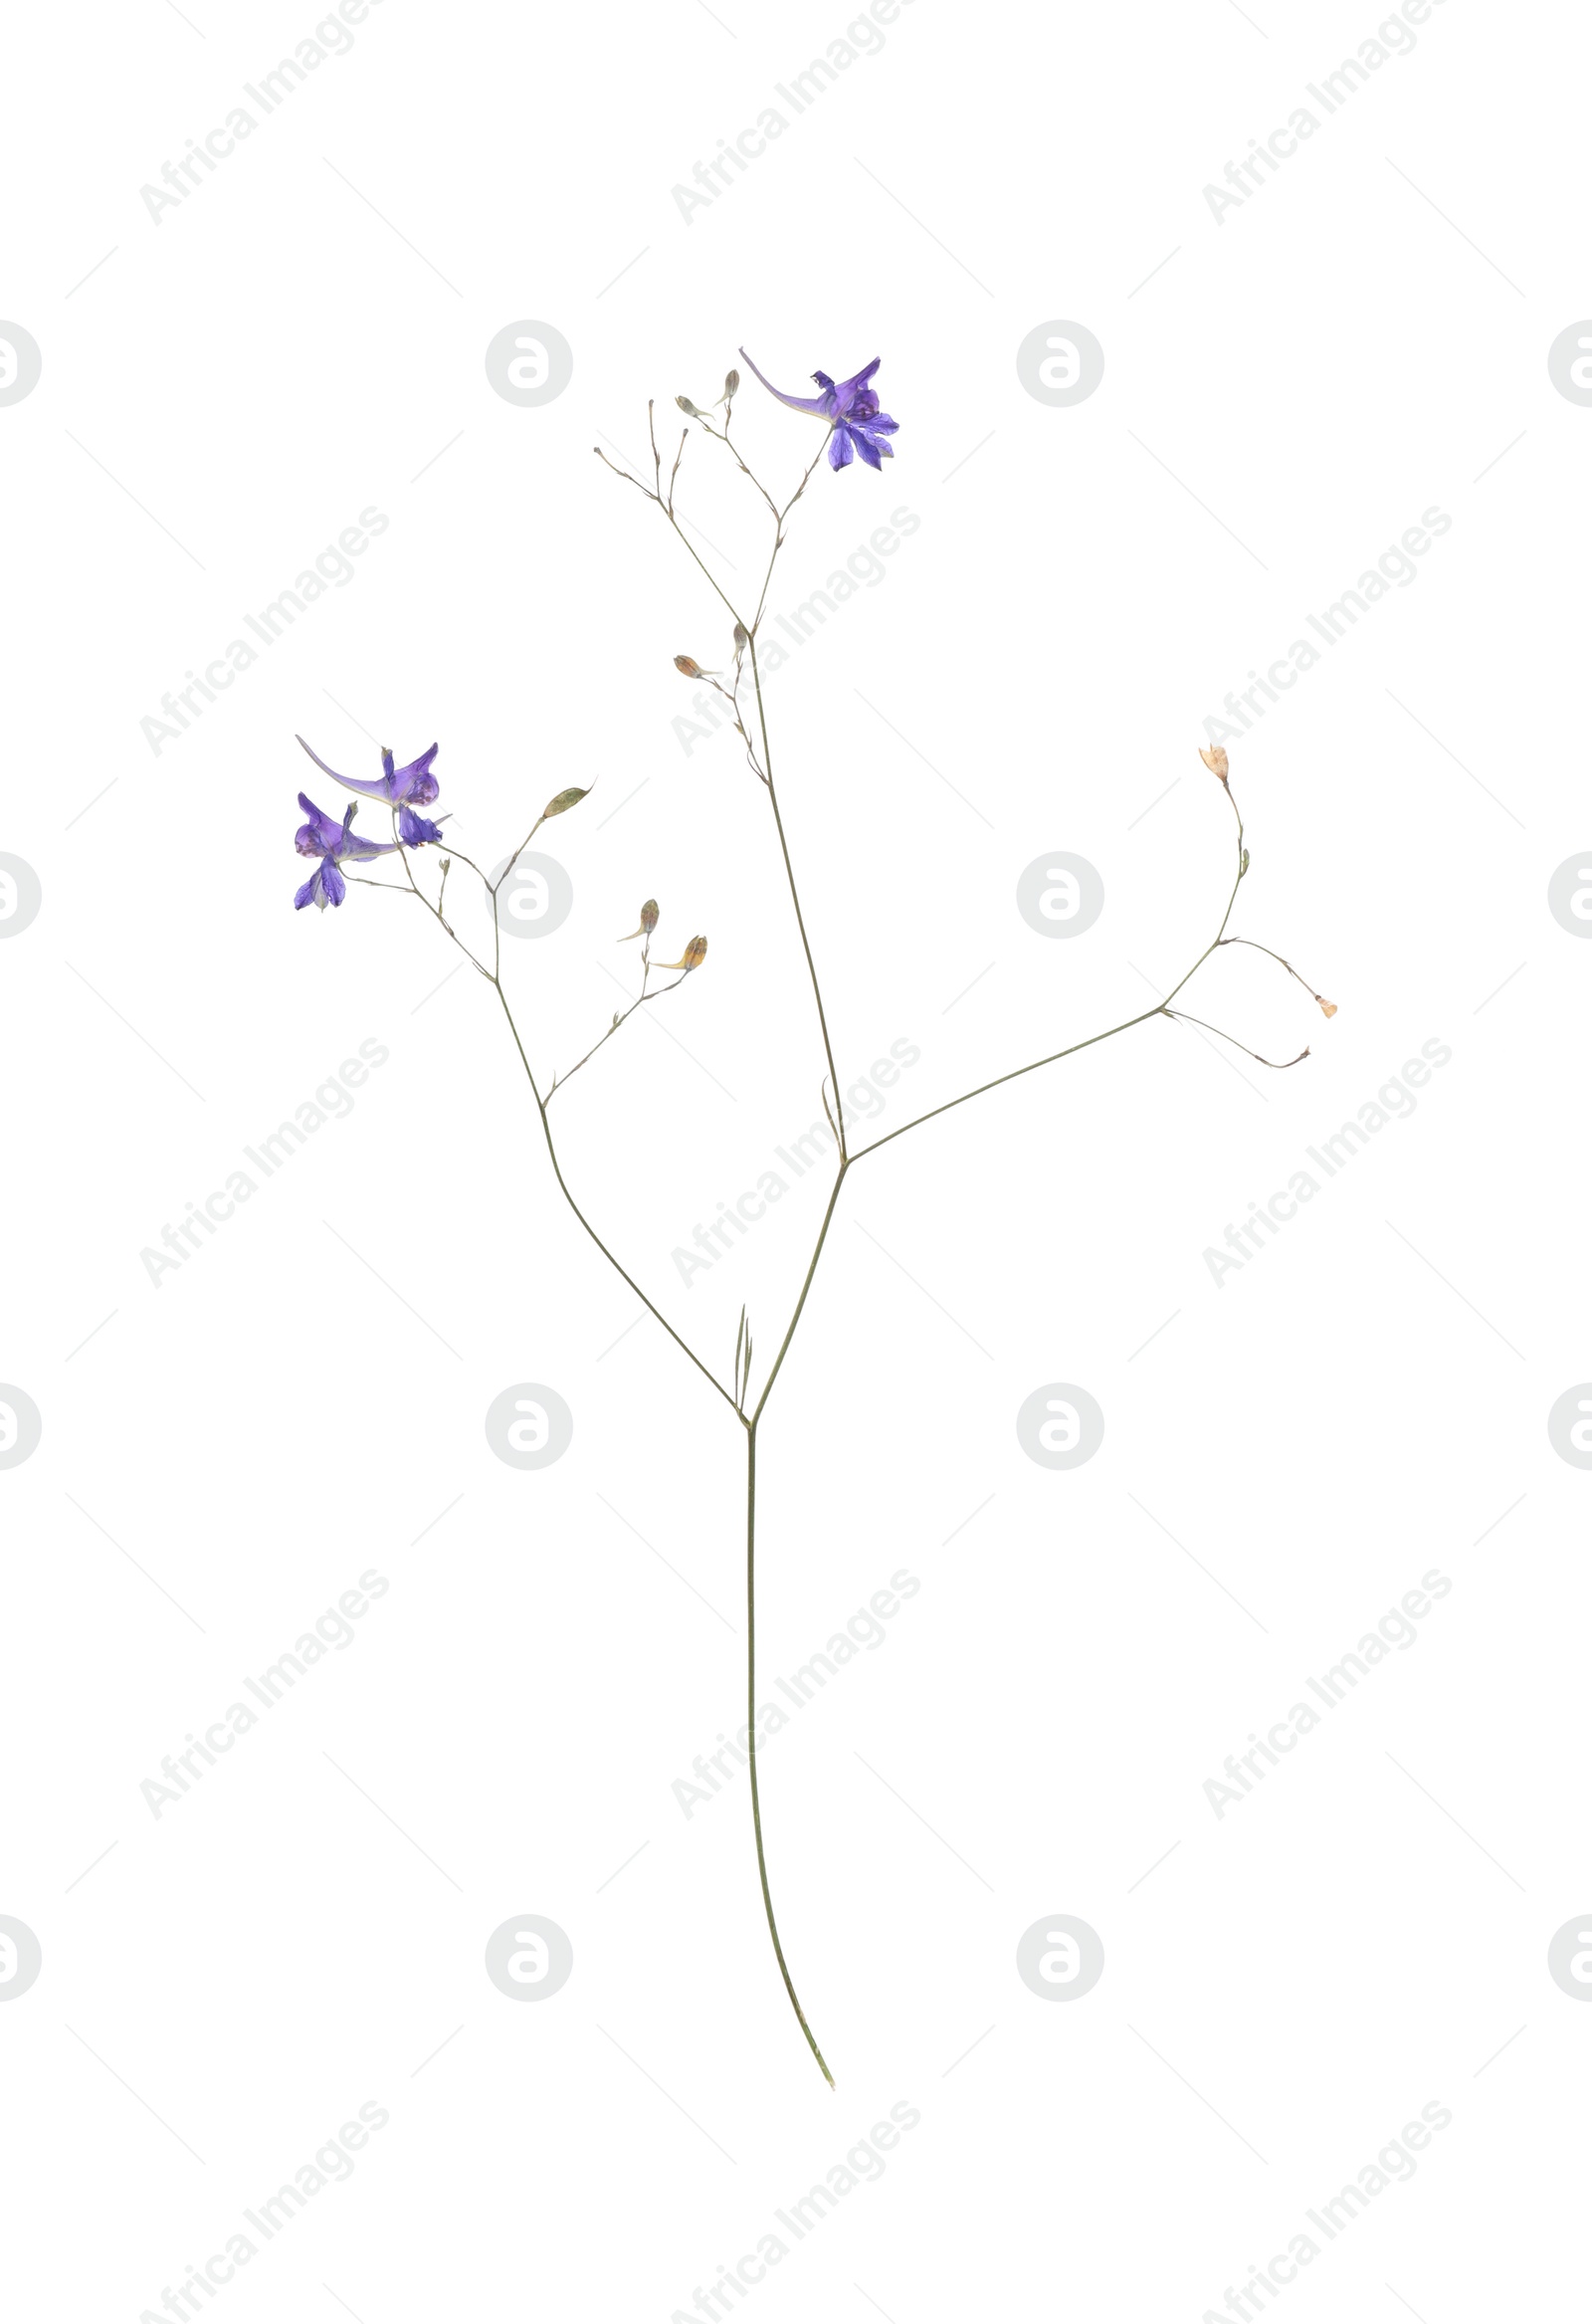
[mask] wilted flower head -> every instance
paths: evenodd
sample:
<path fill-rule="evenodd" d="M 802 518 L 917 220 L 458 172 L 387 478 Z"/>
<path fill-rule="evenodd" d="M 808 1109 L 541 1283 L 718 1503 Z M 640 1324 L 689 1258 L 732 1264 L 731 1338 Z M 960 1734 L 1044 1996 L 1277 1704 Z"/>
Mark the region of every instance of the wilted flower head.
<path fill-rule="evenodd" d="M 1202 748 L 1199 754 L 1209 770 L 1226 784 L 1229 778 L 1229 759 L 1225 748 L 1220 745 L 1210 748 Z"/>
<path fill-rule="evenodd" d="M 821 391 L 815 398 L 796 397 L 776 388 L 760 371 L 744 349 L 739 350 L 766 389 L 789 407 L 828 419 L 833 427 L 828 452 L 832 469 L 839 470 L 851 464 L 855 452 L 875 471 L 882 467 L 882 457 L 894 457 L 894 447 L 887 439 L 898 431 L 898 424 L 879 407 L 879 400 L 870 383 L 882 360 L 876 357 L 855 375 L 838 383 L 820 370 L 811 374 Z"/>
<path fill-rule="evenodd" d="M 439 796 L 439 785 L 431 769 L 440 745 L 433 743 L 413 761 L 402 767 L 395 766 L 393 752 L 384 747 L 381 752 L 383 772 L 379 779 L 365 780 L 343 777 L 321 760 L 301 737 L 298 737 L 301 746 L 321 770 L 342 787 L 393 804 L 429 805 Z"/>

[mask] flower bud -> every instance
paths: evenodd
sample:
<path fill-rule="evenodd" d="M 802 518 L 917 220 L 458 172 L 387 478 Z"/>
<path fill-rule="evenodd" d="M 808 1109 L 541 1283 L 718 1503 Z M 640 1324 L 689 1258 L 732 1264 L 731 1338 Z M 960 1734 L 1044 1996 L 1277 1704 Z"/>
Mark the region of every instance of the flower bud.
<path fill-rule="evenodd" d="M 650 936 L 656 928 L 659 918 L 659 907 L 656 901 L 650 899 L 640 907 L 639 927 L 625 939 L 617 941 L 625 942 L 634 941 L 635 937 Z"/>
<path fill-rule="evenodd" d="M 588 793 L 587 788 L 571 787 L 559 792 L 547 803 L 542 812 L 543 820 L 563 813 L 581 801 Z"/>
<path fill-rule="evenodd" d="M 676 397 L 677 406 L 690 417 L 698 417 L 702 416 L 693 401 L 683 394 Z"/>
<path fill-rule="evenodd" d="M 733 642 L 736 653 L 740 654 L 744 651 L 749 641 L 747 632 L 742 624 L 738 621 L 734 624 L 733 637 Z"/>
<path fill-rule="evenodd" d="M 725 374 L 723 400 L 726 404 L 730 401 L 740 385 L 740 376 L 737 369 L 732 368 Z"/>
<path fill-rule="evenodd" d="M 681 958 L 674 962 L 660 963 L 661 968 L 678 969 L 688 972 L 699 966 L 706 955 L 707 944 L 705 937 L 696 936 L 690 941 Z"/>
<path fill-rule="evenodd" d="M 699 666 L 690 655 L 678 654 L 674 657 L 674 665 L 681 674 L 691 680 L 697 680 L 703 675 Z"/>
<path fill-rule="evenodd" d="M 1212 748 L 1201 748 L 1199 755 L 1209 770 L 1225 783 L 1229 781 L 1229 765 L 1228 754 L 1223 746 L 1217 745 Z"/>

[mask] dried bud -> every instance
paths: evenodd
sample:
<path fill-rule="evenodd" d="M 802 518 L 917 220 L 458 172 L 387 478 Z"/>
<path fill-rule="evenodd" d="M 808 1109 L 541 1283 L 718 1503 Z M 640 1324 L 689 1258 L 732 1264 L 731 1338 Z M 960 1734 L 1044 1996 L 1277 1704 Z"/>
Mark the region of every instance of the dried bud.
<path fill-rule="evenodd" d="M 1250 851 L 1246 846 L 1241 852 L 1240 878 L 1246 876 L 1250 866 Z"/>
<path fill-rule="evenodd" d="M 640 908 L 640 926 L 625 939 L 617 941 L 626 942 L 632 941 L 637 937 L 650 936 L 656 928 L 659 918 L 659 907 L 656 901 L 650 899 Z"/>
<path fill-rule="evenodd" d="M 560 791 L 547 803 L 542 812 L 542 820 L 564 813 L 588 795 L 587 788 L 571 787 Z"/>
<path fill-rule="evenodd" d="M 1229 764 L 1228 755 L 1224 747 L 1217 745 L 1213 748 L 1201 749 L 1199 754 L 1209 770 L 1226 784 L 1229 777 Z"/>
<path fill-rule="evenodd" d="M 737 369 L 732 368 L 725 374 L 723 400 L 727 404 L 738 390 L 740 383 L 740 376 Z"/>
<path fill-rule="evenodd" d="M 1337 1005 L 1323 998 L 1317 993 L 1314 997 L 1324 1016 L 1329 1019 L 1337 1013 Z"/>
<path fill-rule="evenodd" d="M 707 939 L 697 935 L 690 941 L 681 958 L 674 962 L 660 963 L 660 967 L 678 969 L 689 972 L 699 966 L 705 957 L 707 950 Z"/>
<path fill-rule="evenodd" d="M 674 657 L 674 665 L 681 674 L 691 680 L 697 680 L 703 675 L 699 666 L 690 655 L 679 654 Z"/>
<path fill-rule="evenodd" d="M 747 632 L 742 624 L 738 621 L 734 624 L 733 637 L 733 643 L 737 656 L 744 651 L 749 641 Z"/>
<path fill-rule="evenodd" d="M 690 417 L 698 417 L 702 416 L 693 401 L 684 395 L 677 395 L 676 400 L 677 406 Z"/>

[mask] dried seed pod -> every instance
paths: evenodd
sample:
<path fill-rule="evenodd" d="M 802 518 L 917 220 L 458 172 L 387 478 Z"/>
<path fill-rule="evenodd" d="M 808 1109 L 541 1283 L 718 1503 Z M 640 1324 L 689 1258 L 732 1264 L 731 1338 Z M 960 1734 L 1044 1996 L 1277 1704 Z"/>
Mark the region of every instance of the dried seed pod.
<path fill-rule="evenodd" d="M 579 787 L 570 787 L 559 792 L 547 803 L 542 812 L 542 820 L 564 813 L 588 795 L 588 789 Z"/>
<path fill-rule="evenodd" d="M 1217 745 L 1212 748 L 1202 748 L 1199 754 L 1209 770 L 1225 783 L 1229 781 L 1229 765 L 1228 754 L 1223 746 Z"/>
<path fill-rule="evenodd" d="M 640 920 L 638 928 L 626 938 L 618 941 L 625 942 L 634 941 L 636 937 L 650 936 L 656 928 L 659 918 L 659 907 L 656 900 L 649 899 L 640 909 Z"/>

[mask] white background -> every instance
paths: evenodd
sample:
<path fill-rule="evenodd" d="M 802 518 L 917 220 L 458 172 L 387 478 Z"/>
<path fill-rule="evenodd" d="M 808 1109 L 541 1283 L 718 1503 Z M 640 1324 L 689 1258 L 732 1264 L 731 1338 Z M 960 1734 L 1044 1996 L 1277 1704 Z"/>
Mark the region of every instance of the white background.
<path fill-rule="evenodd" d="M 8 695 L 0 845 L 38 870 L 42 913 L 0 955 L 11 1133 L 0 1372 L 42 1409 L 41 1448 L 2 1475 L 6 1831 L 0 1906 L 39 1934 L 44 1974 L 1 2014 L 9 2313 L 66 2319 L 151 2312 L 367 2100 L 391 2121 L 211 2303 L 230 2318 L 670 2317 L 904 2099 L 921 2122 L 744 2301 L 758 2317 L 1201 2316 L 1436 2099 L 1453 2123 L 1278 2300 L 1295 2319 L 1529 2313 L 1575 2261 L 1591 2017 L 1547 1978 L 1548 1938 L 1585 1907 L 1586 1476 L 1552 1452 L 1547 1407 L 1586 1374 L 1584 992 L 1592 955 L 1548 916 L 1548 875 L 1588 839 L 1583 721 L 1588 411 L 1553 390 L 1547 346 L 1592 307 L 1585 262 L 1585 23 L 1572 8 L 1450 1 L 1330 118 L 1303 92 L 1376 31 L 1372 5 L 960 11 L 918 0 L 799 117 L 773 92 L 845 33 L 846 11 L 679 1 L 573 13 L 391 0 L 157 224 L 139 194 L 314 28 L 311 7 L 133 0 L 12 22 L 2 312 L 43 347 L 40 386 L 0 414 Z M 607 1022 L 640 897 L 710 959 L 556 1101 L 572 1181 L 629 1265 L 723 1377 L 742 1299 L 771 1358 L 821 1209 L 820 1173 L 690 1289 L 669 1256 L 817 1116 L 821 1053 L 764 796 L 725 736 L 683 749 L 675 652 L 724 659 L 724 616 L 657 513 L 591 457 L 599 436 L 638 457 L 648 396 L 710 398 L 741 343 L 786 387 L 881 356 L 896 461 L 814 480 L 774 578 L 775 609 L 802 601 L 899 507 L 919 528 L 769 684 L 781 796 L 847 1083 L 899 1040 L 921 1049 L 880 1127 L 1150 1005 L 1215 934 L 1231 874 L 1232 818 L 1195 754 L 1209 718 L 1433 507 L 1452 527 L 1231 752 L 1255 860 L 1233 926 L 1295 959 L 1337 1019 L 1257 954 L 1221 953 L 1184 997 L 1289 1074 L 1157 1021 L 964 1108 L 858 1166 L 761 1436 L 761 1650 L 771 1686 L 903 1568 L 920 1590 L 766 1753 L 765 1820 L 787 1954 L 840 2088 L 821 2082 L 781 1992 L 758 1901 L 743 1778 L 687 1818 L 670 1787 L 742 1718 L 741 1430 L 569 1218 L 492 994 L 413 906 L 371 896 L 296 917 L 298 731 L 352 772 L 432 742 L 460 846 L 496 862 L 556 787 L 601 782 L 552 839 L 576 898 L 557 935 L 504 950 L 539 1068 L 566 1065 Z M 158 1818 L 139 1788 L 370 1568 L 391 1584 L 340 1650 Z M 391 1052 L 356 1101 L 158 1288 L 139 1256 L 368 1038 Z M 1434 1568 L 1453 1589 L 1296 1753 L 1218 1819 L 1202 1788 Z M 369 507 L 390 521 L 338 586 L 158 754 L 139 726 Z M 1203 1256 L 1431 1040 L 1453 1060 L 1249 1265 L 1216 1283 Z M 767 524 L 713 445 L 689 446 L 682 502 L 746 587 Z M 1077 942 L 1044 942 L 1014 908 L 1023 866 L 1061 847 L 1100 868 L 1106 911 Z M 576 1969 L 560 1995 L 518 2007 L 483 1972 L 487 1935 L 526 1911 L 568 1930 Z M 572 1449 L 533 1474 L 492 1456 L 485 1407 L 516 1380 L 555 1385 L 576 1416 Z M 1062 1474 L 1023 1456 L 1016 1407 L 1047 1381 L 1084 1383 L 1106 1413 L 1099 1454 Z M 553 323 L 575 350 L 568 391 L 528 410 L 491 391 L 486 344 L 516 318 Z M 1085 322 L 1106 350 L 1099 391 L 1062 410 L 1023 391 L 1017 345 L 1048 319 Z M 1100 1932 L 1104 1978 L 1060 2007 L 1018 1981 L 1018 1937 L 1058 1912 Z M 1218 223 L 1201 189 L 1305 104 L 1318 132 Z M 671 189 L 774 104 L 787 130 L 688 223 Z M 770 480 L 794 480 L 816 437 L 746 378 L 741 433 Z"/>

